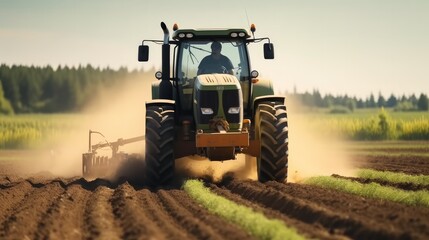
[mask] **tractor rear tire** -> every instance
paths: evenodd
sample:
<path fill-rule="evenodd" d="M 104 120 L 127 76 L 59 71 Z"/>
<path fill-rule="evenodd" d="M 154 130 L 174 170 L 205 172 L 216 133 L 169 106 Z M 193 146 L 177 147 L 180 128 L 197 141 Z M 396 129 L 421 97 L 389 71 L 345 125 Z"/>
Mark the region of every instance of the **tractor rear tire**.
<path fill-rule="evenodd" d="M 257 132 L 257 136 L 259 136 L 260 142 L 260 155 L 257 159 L 257 164 L 258 180 L 261 182 L 271 181 L 286 182 L 287 178 L 288 164 L 288 123 L 286 107 L 283 103 L 269 102 L 265 102 L 258 105 L 256 116 L 256 120 L 258 125 Z"/>
<path fill-rule="evenodd" d="M 146 166 L 146 180 L 148 184 L 152 186 L 169 184 L 168 183 L 173 179 L 175 170 L 174 145 L 174 138 L 175 134 L 174 129 L 174 108 L 171 106 L 149 106 L 146 110 L 146 144 L 145 142 L 146 150 L 145 158 Z"/>

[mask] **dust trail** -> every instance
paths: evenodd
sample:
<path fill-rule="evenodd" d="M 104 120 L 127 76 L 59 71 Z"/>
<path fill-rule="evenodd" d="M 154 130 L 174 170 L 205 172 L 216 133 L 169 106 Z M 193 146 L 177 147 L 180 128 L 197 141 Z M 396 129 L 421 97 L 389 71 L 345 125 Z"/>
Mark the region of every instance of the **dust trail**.
<path fill-rule="evenodd" d="M 209 178 L 214 181 L 221 181 L 225 174 L 233 174 L 235 178 L 242 179 L 257 179 L 256 170 L 256 159 L 252 157 L 242 154 L 237 154 L 236 158 L 235 160 L 219 161 L 211 161 L 205 158 L 197 156 L 187 157 L 181 158 L 176 160 L 176 172 L 179 177 L 186 178 L 188 177 Z"/>
<path fill-rule="evenodd" d="M 88 130 L 90 129 L 102 132 L 106 139 L 100 136 L 94 135 L 93 144 L 106 141 L 115 141 L 119 138 L 129 138 L 144 135 L 145 129 L 145 102 L 151 98 L 151 86 L 152 78 L 142 78 L 133 80 L 124 81 L 124 85 L 111 90 L 104 91 L 100 96 L 94 96 L 94 101 L 85 109 L 81 121 L 73 132 L 68 136 L 50 147 L 50 151 L 46 151 L 41 154 L 36 154 L 32 156 L 30 164 L 25 164 L 26 170 L 31 172 L 46 171 L 58 176 L 81 176 L 81 154 L 88 151 Z M 329 175 L 334 173 L 344 175 L 353 175 L 353 169 L 343 141 L 335 136 L 329 136 L 320 134 L 309 117 L 299 112 L 300 106 L 287 100 L 289 123 L 289 174 L 288 181 L 295 182 L 303 178 L 316 175 Z M 218 180 L 226 173 L 234 172 L 236 177 L 243 179 L 256 179 L 256 159 L 239 154 L 237 160 L 221 162 L 212 162 L 195 157 L 179 159 L 176 162 L 178 173 L 193 177 L 209 175 Z M 120 151 L 144 155 L 144 141 L 120 147 Z M 121 167 L 122 174 L 141 174 L 134 166 Z M 99 155 L 110 156 L 112 151 L 108 148 L 98 150 Z M 136 166 L 142 167 L 142 159 L 137 157 L 135 159 Z"/>
<path fill-rule="evenodd" d="M 351 176 L 354 175 L 354 168 L 349 155 L 346 150 L 346 142 L 336 135 L 321 134 L 321 130 L 314 126 L 313 117 L 300 111 L 301 107 L 298 103 L 289 101 L 287 104 L 288 109 L 289 143 L 289 171 L 288 182 L 297 182 L 305 178 L 312 176 L 338 174 Z"/>
<path fill-rule="evenodd" d="M 141 78 L 141 75 L 139 79 L 124 79 L 123 85 L 107 90 L 102 91 L 100 95 L 95 96 L 91 102 L 78 117 L 79 121 L 71 133 L 56 143 L 47 143 L 49 150 L 33 156 L 31 160 L 31 165 L 26 164 L 24 171 L 28 173 L 46 171 L 61 177 L 81 176 L 82 172 L 82 153 L 88 152 L 88 133 L 89 129 L 101 132 L 106 138 L 93 133 L 92 144 L 103 143 L 106 141 L 112 142 L 122 138 L 130 138 L 144 135 L 145 131 L 145 101 L 150 100 L 151 96 L 151 86 L 152 78 Z M 128 153 L 144 154 L 144 141 L 141 141 L 120 147 L 119 150 Z M 97 151 L 100 156 L 111 156 L 111 148 L 104 148 Z"/>

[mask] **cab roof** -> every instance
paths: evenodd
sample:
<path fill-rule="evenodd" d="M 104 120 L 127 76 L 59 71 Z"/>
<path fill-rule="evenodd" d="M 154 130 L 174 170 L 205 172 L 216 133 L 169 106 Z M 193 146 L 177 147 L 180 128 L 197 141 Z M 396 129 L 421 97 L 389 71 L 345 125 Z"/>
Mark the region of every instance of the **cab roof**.
<path fill-rule="evenodd" d="M 234 28 L 232 29 L 179 29 L 174 32 L 172 38 L 175 40 L 182 40 L 199 39 L 222 38 L 232 38 L 230 39 L 238 38 L 245 39 L 251 37 L 245 29 Z"/>

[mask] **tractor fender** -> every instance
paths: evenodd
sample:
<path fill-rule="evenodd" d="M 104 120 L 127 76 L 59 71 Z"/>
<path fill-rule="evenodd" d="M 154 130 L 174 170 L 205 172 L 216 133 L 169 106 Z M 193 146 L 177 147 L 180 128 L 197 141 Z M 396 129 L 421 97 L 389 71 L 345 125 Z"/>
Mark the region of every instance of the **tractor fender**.
<path fill-rule="evenodd" d="M 259 78 L 257 79 L 252 79 L 252 82 L 254 82 L 252 86 L 252 102 L 254 102 L 257 97 L 269 95 L 273 95 L 274 93 L 272 82 L 272 81 L 268 79 L 263 79 Z"/>
<path fill-rule="evenodd" d="M 161 81 L 157 80 L 158 81 L 153 81 L 151 85 L 153 86 L 151 86 L 152 92 L 152 99 L 160 99 L 159 94 L 160 85 Z M 173 99 L 176 99 L 176 91 L 173 91 Z"/>
<path fill-rule="evenodd" d="M 264 102 L 274 102 L 284 104 L 285 100 L 285 98 L 284 96 L 276 95 L 264 95 L 266 96 L 262 96 L 256 97 L 253 101 L 253 112 L 254 114 L 256 110 L 258 106 L 258 105 Z"/>
<path fill-rule="evenodd" d="M 274 94 L 273 86 L 271 80 L 258 78 L 259 79 L 253 79 L 254 82 L 252 88 L 253 86 L 252 95 L 252 103 L 251 107 L 253 112 L 256 111 L 257 106 L 262 102 L 267 101 L 271 101 L 280 102 L 284 103 L 285 99 L 283 96 L 275 95 Z"/>
<path fill-rule="evenodd" d="M 147 101 L 146 102 L 146 107 L 155 106 L 162 106 L 169 105 L 174 107 L 175 103 L 175 101 L 174 100 L 164 99 L 153 99 L 155 100 Z"/>

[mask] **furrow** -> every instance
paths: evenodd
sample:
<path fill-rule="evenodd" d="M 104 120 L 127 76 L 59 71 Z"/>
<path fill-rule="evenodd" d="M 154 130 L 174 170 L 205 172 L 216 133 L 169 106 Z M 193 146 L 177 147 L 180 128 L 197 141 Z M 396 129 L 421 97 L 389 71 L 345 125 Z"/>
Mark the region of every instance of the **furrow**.
<path fill-rule="evenodd" d="M 429 209 L 424 207 L 413 207 L 389 201 L 382 201 L 374 199 L 370 199 L 329 189 L 306 185 L 296 184 L 283 184 L 274 182 L 270 182 L 266 185 L 280 193 L 286 193 L 330 209 L 332 211 L 341 212 L 347 215 L 352 219 L 362 222 L 371 229 L 372 228 L 380 229 L 398 236 L 400 231 L 404 237 L 410 237 L 414 239 L 426 239 L 429 234 L 429 230 L 426 226 L 429 221 Z"/>
<path fill-rule="evenodd" d="M 162 229 L 168 239 L 193 239 L 179 223 L 170 215 L 168 213 L 161 204 L 159 199 L 156 193 L 152 192 L 147 189 L 142 189 L 144 190 L 137 191 L 137 196 L 145 216 L 146 216 L 155 224 L 161 229 Z"/>
<path fill-rule="evenodd" d="M 318 224 L 313 224 L 304 222 L 290 217 L 277 211 L 252 201 L 246 199 L 237 194 L 233 193 L 225 188 L 219 187 L 213 184 L 210 184 L 210 189 L 215 193 L 239 204 L 253 209 L 258 212 L 262 213 L 267 217 L 271 219 L 278 219 L 284 221 L 285 225 L 293 227 L 297 229 L 299 233 L 305 236 L 310 239 L 348 239 L 348 237 L 338 233 L 326 231 L 327 230 Z"/>
<path fill-rule="evenodd" d="M 90 192 L 84 189 L 79 185 L 73 185 L 68 187 L 66 191 L 60 195 L 43 216 L 43 220 L 39 224 L 36 236 L 37 239 L 82 239 L 84 235 L 83 222 L 86 203 L 90 194 Z"/>
<path fill-rule="evenodd" d="M 123 233 L 121 237 L 124 239 L 166 239 L 167 237 L 163 230 L 158 227 L 147 215 L 140 202 L 133 187 L 126 183 L 119 186 L 115 191 L 113 195 L 111 200 L 113 208 L 113 211 L 117 219 L 119 220 Z"/>
<path fill-rule="evenodd" d="M 53 203 L 57 197 L 65 191 L 58 183 L 51 183 L 53 184 L 48 184 L 31 192 L 18 204 L 16 204 L 12 211 L 10 216 L 3 223 L 1 227 L 0 236 L 1 238 L 16 239 L 34 239 L 40 222 L 44 221 L 43 217 L 45 213 Z"/>
<path fill-rule="evenodd" d="M 0 224 L 3 224 L 6 219 L 11 215 L 12 208 L 21 202 L 27 194 L 28 194 L 33 190 L 31 184 L 27 183 L 29 182 L 24 181 L 12 187 L 0 190 Z"/>
<path fill-rule="evenodd" d="M 188 231 L 190 235 L 192 235 L 198 239 L 225 239 L 207 224 L 203 221 L 201 221 L 197 218 L 195 218 L 193 214 L 176 201 L 171 195 L 171 191 L 180 191 L 178 190 L 171 190 L 167 192 L 166 190 L 159 190 L 157 193 L 163 205 L 170 215 L 184 228 Z"/>
<path fill-rule="evenodd" d="M 387 180 L 377 179 L 362 178 L 356 177 L 347 177 L 335 174 L 331 176 L 336 178 L 354 181 L 364 184 L 372 183 L 376 183 L 387 187 L 392 187 L 404 190 L 411 191 L 415 191 L 424 190 L 429 191 L 429 185 L 422 185 L 410 183 L 398 183 L 386 181 Z"/>
<path fill-rule="evenodd" d="M 181 206 L 192 214 L 194 218 L 212 228 L 214 232 L 220 234 L 223 239 L 250 239 L 254 238 L 242 229 L 213 214 L 212 214 L 195 202 L 185 191 L 174 190 L 169 192 L 170 196 L 175 200 L 177 204 Z"/>
<path fill-rule="evenodd" d="M 113 190 L 107 187 L 103 186 L 98 186 L 95 190 L 90 196 L 86 204 L 85 211 L 84 228 L 85 232 L 84 237 L 87 239 L 121 239 L 122 232 L 119 226 L 115 221 L 115 216 L 111 205 L 110 200 L 113 194 Z"/>
<path fill-rule="evenodd" d="M 252 181 L 231 181 L 225 185 L 232 192 L 238 194 L 247 199 L 253 201 L 280 212 L 288 216 L 310 224 L 319 224 L 326 228 L 329 232 L 348 236 L 352 238 L 363 239 L 375 238 L 376 239 L 397 239 L 412 238 L 413 234 L 409 232 L 404 233 L 398 229 L 385 228 L 385 225 L 374 224 L 375 220 L 369 221 L 363 221 L 362 219 L 350 217 L 349 212 L 336 209 L 330 209 L 326 206 L 307 200 L 307 197 L 312 195 L 312 192 L 308 192 L 307 196 L 300 198 L 294 194 L 290 194 L 286 191 L 279 191 L 269 185 L 264 185 L 260 183 Z"/>

